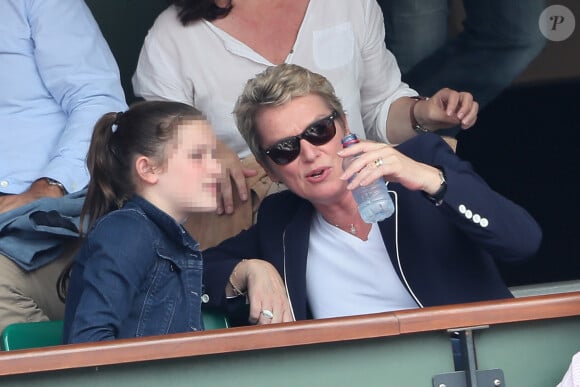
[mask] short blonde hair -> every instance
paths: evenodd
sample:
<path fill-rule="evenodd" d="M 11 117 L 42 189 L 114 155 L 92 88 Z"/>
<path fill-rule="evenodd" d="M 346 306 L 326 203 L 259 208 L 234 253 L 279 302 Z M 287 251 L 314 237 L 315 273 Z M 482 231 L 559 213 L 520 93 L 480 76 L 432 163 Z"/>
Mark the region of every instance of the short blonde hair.
<path fill-rule="evenodd" d="M 248 145 L 252 153 L 261 164 L 267 165 L 267 157 L 261 149 L 261 139 L 256 127 L 256 117 L 261 110 L 269 107 L 282 105 L 289 102 L 294 98 L 315 94 L 322 98 L 329 108 L 338 112 L 340 121 L 344 127 L 344 112 L 341 102 L 335 94 L 334 88 L 326 78 L 319 74 L 310 71 L 300 66 L 291 64 L 282 64 L 268 68 L 247 82 L 241 95 L 235 105 L 234 112 L 238 130 Z"/>

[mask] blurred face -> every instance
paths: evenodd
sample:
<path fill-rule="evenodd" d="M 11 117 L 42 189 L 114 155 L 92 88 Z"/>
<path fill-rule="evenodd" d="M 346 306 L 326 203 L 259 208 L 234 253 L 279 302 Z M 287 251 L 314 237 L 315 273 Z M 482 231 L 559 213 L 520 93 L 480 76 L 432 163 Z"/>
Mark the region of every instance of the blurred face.
<path fill-rule="evenodd" d="M 283 105 L 264 109 L 258 114 L 256 122 L 258 130 L 262 140 L 261 147 L 275 156 L 281 156 L 275 152 L 276 148 L 286 148 L 282 144 L 287 144 L 290 148 L 299 140 L 300 152 L 293 161 L 278 159 L 284 163 L 278 164 L 268 157 L 266 167 L 272 180 L 282 182 L 293 192 L 315 204 L 332 204 L 338 201 L 349 192 L 345 189 L 347 183 L 339 179 L 342 172 L 342 159 L 337 156 L 337 152 L 342 149 L 341 138 L 346 133 L 339 118 L 335 119 L 336 134 L 326 143 L 321 145 L 315 145 L 308 141 L 308 133 L 312 131 L 312 127 L 324 128 L 325 122 L 334 111 L 317 95 L 309 95 L 302 97 L 294 98 L 289 102 Z M 297 140 L 290 137 L 303 135 Z"/>
<path fill-rule="evenodd" d="M 202 212 L 215 210 L 217 206 L 217 182 L 221 172 L 221 166 L 215 155 L 216 139 L 208 122 L 204 120 L 189 120 L 182 123 L 179 127 L 177 133 L 177 138 L 167 145 L 166 153 L 167 159 L 165 167 L 159 176 L 159 180 L 157 184 L 158 197 L 164 204 L 162 208 L 179 221 L 183 220 L 189 212 Z"/>

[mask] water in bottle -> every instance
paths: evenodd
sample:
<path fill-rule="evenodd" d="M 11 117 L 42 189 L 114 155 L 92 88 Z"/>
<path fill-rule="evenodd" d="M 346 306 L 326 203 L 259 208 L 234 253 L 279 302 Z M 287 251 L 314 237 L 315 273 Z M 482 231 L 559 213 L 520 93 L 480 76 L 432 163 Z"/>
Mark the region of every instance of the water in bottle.
<path fill-rule="evenodd" d="M 363 220 L 367 223 L 372 223 L 384 220 L 392 215 L 394 211 L 394 206 L 387 187 L 382 177 L 370 184 L 365 186 L 360 186 L 354 189 L 352 193 L 358 205 L 359 212 Z M 359 142 L 358 137 L 354 134 L 349 134 L 342 139 L 343 149 Z M 343 160 L 343 169 L 345 169 L 360 155 L 356 155 Z"/>

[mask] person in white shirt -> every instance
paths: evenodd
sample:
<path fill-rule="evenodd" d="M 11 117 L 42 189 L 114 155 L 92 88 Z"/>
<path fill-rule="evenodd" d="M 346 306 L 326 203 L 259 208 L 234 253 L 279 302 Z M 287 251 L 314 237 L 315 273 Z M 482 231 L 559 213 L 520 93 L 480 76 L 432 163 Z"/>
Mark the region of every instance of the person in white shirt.
<path fill-rule="evenodd" d="M 279 282 L 245 275 L 257 257 L 274 265 L 283 281 L 293 318 L 299 320 L 385 312 L 412 308 L 509 298 L 513 297 L 502 278 L 497 263 L 522 261 L 536 254 L 541 242 L 541 228 L 526 210 L 497 193 L 478 176 L 469 163 L 461 160 L 441 137 L 431 133 L 425 133 L 397 146 L 366 140 L 344 148 L 342 142 L 350 132 L 343 107 L 332 86 L 326 78 L 297 65 L 283 64 L 267 69 L 248 82 L 235 107 L 238 127 L 256 158 L 267 171 L 272 180 L 284 182 L 288 189 L 265 198 L 261 205 L 256 225 L 204 252 L 204 288 L 209 297 L 208 307 L 226 307 L 232 322 L 243 323 L 248 319 L 246 295 L 250 297 L 250 307 L 262 309 L 262 316 L 274 320 L 287 317 L 287 306 L 262 289 L 276 289 Z M 351 190 L 378 181 L 386 182 L 395 209 L 391 216 L 376 222 L 364 220 Z M 470 122 L 477 120 L 477 104 L 470 102 L 457 106 Z M 343 169 L 343 160 L 357 157 Z M 236 290 L 237 297 L 229 297 L 230 288 Z M 251 284 L 243 278 L 252 278 Z"/>
<path fill-rule="evenodd" d="M 573 356 L 569 367 L 560 383 L 555 387 L 576 387 L 580 386 L 580 351 Z"/>
<path fill-rule="evenodd" d="M 410 99 L 418 93 L 403 82 L 395 58 L 386 48 L 383 16 L 376 0 L 281 0 L 266 2 L 256 0 L 232 1 L 222 0 L 190 1 L 174 0 L 172 5 L 160 15 L 146 37 L 133 80 L 135 94 L 147 100 L 171 100 L 190 104 L 204 112 L 217 135 L 226 171 L 217 213 L 236 215 L 212 219 L 195 217 L 188 220 L 188 230 L 199 238 L 202 248 L 210 247 L 250 226 L 259 202 L 271 188 L 271 184 L 263 169 L 258 166 L 237 130 L 232 113 L 234 104 L 246 81 L 268 67 L 282 63 L 297 64 L 323 75 L 333 84 L 347 111 L 349 128 L 360 137 L 387 143 L 400 143 L 415 136 L 422 128 L 430 131 L 459 124 L 465 129 L 472 125 L 450 108 L 435 116 L 425 103 Z M 455 105 L 459 94 L 445 88 L 439 96 Z M 241 207 L 249 207 L 251 211 L 244 211 Z M 246 218 L 240 220 L 235 213 Z"/>

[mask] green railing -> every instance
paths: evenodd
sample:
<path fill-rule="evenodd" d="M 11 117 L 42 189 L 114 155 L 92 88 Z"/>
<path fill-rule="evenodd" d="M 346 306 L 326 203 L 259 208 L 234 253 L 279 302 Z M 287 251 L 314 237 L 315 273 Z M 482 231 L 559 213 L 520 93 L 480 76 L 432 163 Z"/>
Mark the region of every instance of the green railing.
<path fill-rule="evenodd" d="M 431 387 L 436 380 L 455 380 L 444 385 L 448 387 L 479 386 L 542 387 L 555 386 L 563 375 L 573 354 L 580 350 L 580 291 L 497 301 L 429 308 L 371 315 L 281 324 L 269 326 L 220 329 L 211 331 L 100 343 L 62 346 L 0 353 L 0 385 L 5 386 L 221 386 L 250 387 L 295 386 L 364 386 Z M 449 331 L 463 331 L 463 342 L 467 363 L 473 365 L 456 378 L 444 379 L 456 370 Z M 490 378 L 487 384 L 477 383 L 479 375 Z M 471 375 L 475 381 L 467 385 L 465 375 Z"/>

